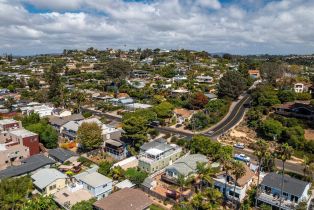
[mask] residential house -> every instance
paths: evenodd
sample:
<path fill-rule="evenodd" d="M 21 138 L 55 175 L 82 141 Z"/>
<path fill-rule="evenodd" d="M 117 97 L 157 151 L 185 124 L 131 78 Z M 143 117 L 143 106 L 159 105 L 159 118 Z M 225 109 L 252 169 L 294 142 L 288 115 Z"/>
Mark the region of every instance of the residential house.
<path fill-rule="evenodd" d="M 131 103 L 133 104 L 129 104 L 125 105 L 125 109 L 129 110 L 130 111 L 134 111 L 138 109 L 148 109 L 152 107 L 151 105 L 147 104 L 135 103 Z"/>
<path fill-rule="evenodd" d="M 54 116 L 48 116 L 49 124 L 55 128 L 59 133 L 61 128 L 61 127 L 67 123 L 71 121 L 79 121 L 84 120 L 84 117 L 80 114 L 75 114 L 71 115 L 62 117 Z"/>
<path fill-rule="evenodd" d="M 3 139 L 6 142 L 17 142 L 20 144 L 24 145 L 24 146 L 29 148 L 29 152 L 30 156 L 37 154 L 40 152 L 39 145 L 39 138 L 38 134 L 34 133 L 23 128 L 19 129 L 16 129 L 3 132 L 2 133 L 0 138 L 3 143 Z"/>
<path fill-rule="evenodd" d="M 123 142 L 119 140 L 109 139 L 104 142 L 104 151 L 115 159 L 117 160 L 121 160 L 125 158 L 126 158 L 127 154 L 126 144 Z"/>
<path fill-rule="evenodd" d="M 259 79 L 260 77 L 260 71 L 255 69 L 251 70 L 248 70 L 248 73 L 251 78 L 255 79 Z"/>
<path fill-rule="evenodd" d="M 182 150 L 182 148 L 174 144 L 168 144 L 166 140 L 162 138 L 161 138 L 149 142 L 144 144 L 140 147 L 139 162 L 139 167 L 140 169 L 149 173 L 153 173 L 162 169 L 170 165 L 180 157 Z"/>
<path fill-rule="evenodd" d="M 187 77 L 186 76 L 176 75 L 178 76 L 174 76 L 172 79 L 172 82 L 177 82 L 186 81 L 187 79 Z"/>
<path fill-rule="evenodd" d="M 193 111 L 187 110 L 189 109 L 181 108 L 175 108 L 173 111 L 174 114 L 176 118 L 178 124 L 184 124 L 184 123 L 189 121 L 191 118 L 193 114 Z"/>
<path fill-rule="evenodd" d="M 288 102 L 283 104 L 277 105 L 274 106 L 275 112 L 278 114 L 289 117 L 304 118 L 302 119 L 314 120 L 314 106 L 311 105 L 307 102 L 303 102 L 297 101 L 295 102 Z"/>
<path fill-rule="evenodd" d="M 63 208 L 67 210 L 69 210 L 73 207 L 72 206 L 79 202 L 86 201 L 94 197 L 93 196 L 88 190 L 87 190 L 83 188 L 83 185 L 80 185 L 76 183 L 70 183 L 68 186 L 62 189 L 61 189 L 53 195 L 53 198 L 56 203 Z"/>
<path fill-rule="evenodd" d="M 51 168 L 49 167 L 56 163 L 55 162 L 55 161 L 47 157 L 42 154 L 36 154 L 38 155 L 34 155 L 21 161 L 21 165 L 8 167 L 9 168 L 0 171 L 0 179 L 8 178 L 13 177 L 21 176 L 30 174 L 40 169 L 45 168 Z"/>
<path fill-rule="evenodd" d="M 86 171 L 76 175 L 73 177 L 79 182 L 77 183 L 83 185 L 83 188 L 89 191 L 92 195 L 98 199 L 98 200 L 108 196 L 112 191 L 112 179 L 109 178 L 97 172 L 97 168 L 93 168 Z"/>
<path fill-rule="evenodd" d="M 17 121 L 13 119 L 2 119 L 4 120 L 0 120 L 0 132 L 4 131 L 8 131 L 9 130 L 22 128 L 22 125 L 20 121 Z"/>
<path fill-rule="evenodd" d="M 9 141 L 11 142 L 4 143 L 0 143 L 0 170 L 7 168 L 9 166 L 20 165 L 22 160 L 29 157 L 30 156 L 29 152 L 29 148 L 18 142 L 14 141 Z"/>
<path fill-rule="evenodd" d="M 149 210 L 149 208 L 152 204 L 153 203 L 144 192 L 138 189 L 125 188 L 116 192 L 115 192 L 107 197 L 100 200 L 96 201 L 93 205 L 96 210 L 125 210 L 129 209 L 140 210 Z"/>
<path fill-rule="evenodd" d="M 177 97 L 185 95 L 189 93 L 189 91 L 183 88 L 178 88 L 180 89 L 172 90 L 171 89 L 171 94 L 173 97 Z"/>
<path fill-rule="evenodd" d="M 236 181 L 234 175 L 232 175 L 232 172 L 228 173 L 226 177 L 225 171 L 218 174 L 217 175 L 214 179 L 214 185 L 216 189 L 223 193 L 225 192 L 227 196 L 227 198 L 231 199 L 235 199 L 241 202 L 244 198 L 246 195 L 246 193 L 252 183 L 253 178 L 254 174 L 252 170 L 246 165 L 244 165 L 246 171 L 244 175 Z M 235 193 L 234 190 L 234 184 L 236 184 Z"/>
<path fill-rule="evenodd" d="M 201 75 L 203 76 L 198 76 L 196 77 L 196 81 L 199 83 L 212 83 L 213 82 L 213 78 L 210 76 L 205 76 Z"/>
<path fill-rule="evenodd" d="M 31 176 L 34 185 L 37 190 L 41 193 L 45 195 L 50 195 L 56 193 L 57 191 L 66 187 L 68 182 L 67 180 L 68 178 L 67 176 L 56 169 L 52 168 L 47 168 L 49 169 L 42 169 L 38 171 Z"/>
<path fill-rule="evenodd" d="M 44 117 L 52 115 L 54 108 L 47 105 L 42 104 L 44 105 L 29 106 L 29 103 L 28 106 L 21 108 L 21 110 L 23 114 L 27 114 L 28 115 L 32 113 L 36 113 L 39 114 L 40 117 Z"/>
<path fill-rule="evenodd" d="M 170 182 L 175 184 L 177 180 L 180 175 L 184 177 L 184 178 L 188 178 L 190 176 L 196 175 L 197 171 L 197 164 L 200 163 L 208 163 L 208 161 L 209 161 L 207 157 L 201 154 L 190 154 L 181 158 L 176 161 L 171 165 L 167 167 L 166 166 L 165 172 L 162 176 L 162 180 Z"/>
<path fill-rule="evenodd" d="M 307 92 L 312 93 L 311 84 L 295 83 L 294 86 L 294 88 L 293 88 L 296 93 L 300 93 Z"/>
<path fill-rule="evenodd" d="M 145 79 L 149 77 L 150 76 L 150 72 L 142 70 L 134 70 L 130 73 L 130 77 L 133 78 L 140 78 Z"/>
<path fill-rule="evenodd" d="M 209 100 L 213 100 L 217 99 L 217 95 L 216 95 L 212 93 L 206 93 L 204 94 Z"/>
<path fill-rule="evenodd" d="M 290 210 L 294 209 L 302 201 L 306 202 L 309 207 L 309 202 L 310 198 L 309 191 L 311 187 L 311 183 L 299 180 L 291 177 L 287 175 L 284 175 L 283 190 L 282 197 L 281 196 L 281 188 L 282 178 L 281 174 L 278 174 L 273 172 L 266 175 L 260 185 L 261 192 L 259 194 L 257 198 L 259 204 L 264 203 L 270 205 L 275 209 L 279 209 L 280 198 L 282 198 L 281 208 L 281 209 L 286 210 Z"/>
<path fill-rule="evenodd" d="M 72 114 L 71 111 L 59 108 L 55 108 L 54 110 L 53 108 L 52 115 L 59 117 L 63 117 L 70 116 Z"/>
<path fill-rule="evenodd" d="M 56 148 L 54 149 L 49 149 L 48 152 L 48 157 L 49 157 L 58 162 L 63 163 L 70 159 L 71 157 L 78 156 L 77 154 L 72 151 L 61 148 Z"/>
<path fill-rule="evenodd" d="M 78 129 L 82 123 L 86 122 L 87 123 L 96 123 L 100 126 L 102 125 L 101 121 L 96 118 L 88 118 L 90 119 L 86 119 L 78 121 L 70 121 L 61 126 L 60 130 L 61 134 L 61 136 L 70 140 L 74 140 L 76 137 Z"/>

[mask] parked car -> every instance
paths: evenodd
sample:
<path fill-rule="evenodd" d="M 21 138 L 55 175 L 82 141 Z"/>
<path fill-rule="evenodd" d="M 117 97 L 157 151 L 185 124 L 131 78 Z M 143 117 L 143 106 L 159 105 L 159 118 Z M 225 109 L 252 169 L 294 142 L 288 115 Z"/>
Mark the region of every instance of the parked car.
<path fill-rule="evenodd" d="M 234 147 L 240 149 L 244 149 L 245 147 L 246 146 L 242 143 L 238 143 L 234 144 Z"/>
<path fill-rule="evenodd" d="M 244 161 L 242 162 L 249 163 L 250 161 L 250 157 L 249 157 L 244 154 L 235 154 L 234 157 L 235 160 Z"/>

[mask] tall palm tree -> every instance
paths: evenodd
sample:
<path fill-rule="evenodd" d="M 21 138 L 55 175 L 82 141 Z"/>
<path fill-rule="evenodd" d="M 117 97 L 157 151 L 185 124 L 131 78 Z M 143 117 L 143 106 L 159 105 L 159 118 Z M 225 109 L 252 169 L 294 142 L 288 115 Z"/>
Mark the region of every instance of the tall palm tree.
<path fill-rule="evenodd" d="M 207 165 L 207 163 L 197 163 L 196 169 L 198 176 L 200 179 L 201 180 L 200 191 L 202 191 L 202 186 L 204 182 L 208 183 L 212 183 L 212 178 L 213 172 L 210 166 Z"/>
<path fill-rule="evenodd" d="M 254 154 L 257 158 L 258 162 L 258 174 L 257 187 L 255 199 L 255 209 L 257 206 L 257 199 L 259 191 L 259 185 L 260 175 L 261 167 L 262 163 L 269 152 L 269 146 L 267 142 L 263 140 L 258 140 L 256 144 L 256 148 L 255 149 Z"/>
<path fill-rule="evenodd" d="M 232 147 L 224 146 L 223 148 L 222 146 L 218 153 L 217 158 L 217 159 L 221 164 L 223 167 L 223 171 L 224 169 L 226 180 L 225 178 L 224 192 L 223 190 L 224 198 L 228 197 L 227 196 L 226 194 L 227 182 L 227 176 L 229 171 L 232 167 L 232 157 L 233 149 Z"/>
<path fill-rule="evenodd" d="M 237 181 L 246 174 L 246 169 L 243 163 L 239 161 L 233 161 L 232 164 L 232 171 L 231 173 L 234 177 L 234 185 L 233 194 L 235 203 L 235 207 L 236 205 L 235 193 Z"/>
<path fill-rule="evenodd" d="M 282 170 L 281 187 L 281 191 L 280 198 L 279 209 L 281 209 L 283 193 L 284 179 L 285 166 L 285 162 L 291 158 L 293 151 L 292 147 L 291 147 L 286 143 L 281 145 L 276 148 L 276 154 L 277 158 L 281 160 L 282 162 Z"/>
<path fill-rule="evenodd" d="M 306 156 L 304 156 L 303 160 L 304 160 L 303 164 L 304 168 L 303 169 L 304 177 L 310 173 L 310 168 L 309 164 L 310 162 L 308 157 Z"/>
<path fill-rule="evenodd" d="M 192 181 L 192 178 L 188 177 L 186 178 L 182 175 L 180 173 L 177 179 L 177 184 L 179 185 L 180 189 L 180 196 L 179 200 L 181 200 L 182 193 L 184 188 L 189 185 Z"/>

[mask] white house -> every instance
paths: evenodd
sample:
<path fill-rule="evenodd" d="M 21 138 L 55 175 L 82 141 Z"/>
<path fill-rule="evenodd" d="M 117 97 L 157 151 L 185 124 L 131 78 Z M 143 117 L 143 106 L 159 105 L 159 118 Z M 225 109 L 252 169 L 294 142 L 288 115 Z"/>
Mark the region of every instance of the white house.
<path fill-rule="evenodd" d="M 200 83 L 212 83 L 213 82 L 213 78 L 210 76 L 205 76 L 201 75 L 203 76 L 198 76 L 196 77 L 196 81 Z"/>
<path fill-rule="evenodd" d="M 240 178 L 236 181 L 234 176 L 230 173 L 228 173 L 226 177 L 225 172 L 221 172 L 216 178 L 212 178 L 214 179 L 214 185 L 216 189 L 223 193 L 225 190 L 225 185 L 226 187 L 226 192 L 227 198 L 239 200 L 241 202 L 244 198 L 248 189 L 252 182 L 254 174 L 250 169 L 249 167 L 245 165 L 246 172 L 244 176 Z M 236 185 L 235 192 L 234 191 L 234 185 Z"/>

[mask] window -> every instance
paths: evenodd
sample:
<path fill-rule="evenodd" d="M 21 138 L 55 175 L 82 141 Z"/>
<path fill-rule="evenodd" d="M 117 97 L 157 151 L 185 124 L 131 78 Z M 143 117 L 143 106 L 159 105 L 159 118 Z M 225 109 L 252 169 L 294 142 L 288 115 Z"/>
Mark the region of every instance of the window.
<path fill-rule="evenodd" d="M 288 197 L 288 193 L 284 192 L 283 191 L 283 196 Z"/>
<path fill-rule="evenodd" d="M 51 185 L 50 187 L 49 185 L 49 190 L 51 190 L 56 189 L 56 185 Z"/>
<path fill-rule="evenodd" d="M 107 187 L 107 184 L 106 184 L 102 186 L 104 187 L 103 188 Z"/>

